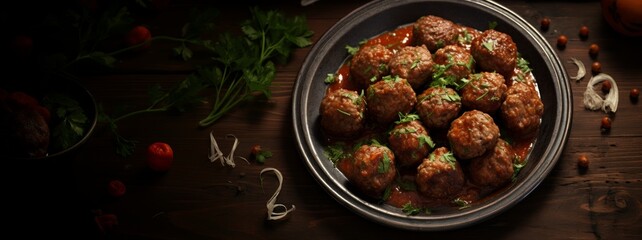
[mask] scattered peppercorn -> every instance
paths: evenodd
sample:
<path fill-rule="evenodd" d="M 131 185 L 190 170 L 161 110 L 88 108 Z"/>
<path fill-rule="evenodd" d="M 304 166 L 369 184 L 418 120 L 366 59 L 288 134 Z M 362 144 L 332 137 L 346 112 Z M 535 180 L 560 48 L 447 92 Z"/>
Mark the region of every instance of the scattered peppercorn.
<path fill-rule="evenodd" d="M 541 29 L 545 31 L 549 29 L 550 23 L 551 22 L 550 19 L 545 17 L 545 18 L 542 19 L 540 23 L 541 25 L 540 24 Z"/>
<path fill-rule="evenodd" d="M 631 89 L 630 94 L 630 98 L 635 101 L 637 101 L 639 97 L 640 93 L 640 90 L 636 88 L 632 88 L 634 89 Z"/>
<path fill-rule="evenodd" d="M 565 48 L 567 43 L 568 43 L 568 38 L 564 35 L 560 35 L 557 40 L 557 45 L 559 49 L 563 49 Z"/>
<path fill-rule="evenodd" d="M 580 29 L 579 34 L 580 38 L 584 39 L 588 38 L 589 32 L 589 30 L 587 26 L 582 26 Z"/>
<path fill-rule="evenodd" d="M 585 154 L 583 154 L 578 157 L 578 163 L 577 161 L 578 166 L 585 169 L 589 167 L 589 161 Z"/>
<path fill-rule="evenodd" d="M 611 128 L 611 120 L 608 116 L 604 116 L 602 119 L 601 124 L 601 130 L 604 131 L 609 131 Z"/>
<path fill-rule="evenodd" d="M 599 52 L 599 50 L 600 50 L 598 45 L 594 43 L 595 44 L 591 44 L 589 48 L 589 55 L 593 58 L 595 59 L 597 56 Z"/>
<path fill-rule="evenodd" d="M 602 84 L 602 90 L 604 93 L 608 93 L 612 87 L 612 83 L 609 81 L 603 81 Z"/>
<path fill-rule="evenodd" d="M 591 68 L 593 75 L 597 75 L 597 74 L 601 73 L 601 63 L 597 61 L 596 61 L 592 63 Z"/>

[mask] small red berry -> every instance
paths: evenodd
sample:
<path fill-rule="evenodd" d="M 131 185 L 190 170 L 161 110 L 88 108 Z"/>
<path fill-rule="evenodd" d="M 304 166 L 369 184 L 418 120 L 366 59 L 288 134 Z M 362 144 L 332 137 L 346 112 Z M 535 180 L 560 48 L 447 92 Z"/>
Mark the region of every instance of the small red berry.
<path fill-rule="evenodd" d="M 256 144 L 251 147 L 251 154 L 255 156 L 259 154 L 260 154 L 260 153 L 262 149 L 262 147 L 260 145 Z"/>
<path fill-rule="evenodd" d="M 611 129 L 611 120 L 608 116 L 604 116 L 601 121 L 601 128 L 603 131 L 607 131 Z"/>
<path fill-rule="evenodd" d="M 588 38 L 589 32 L 589 30 L 587 26 L 582 26 L 579 31 L 579 36 L 583 39 L 584 39 Z"/>
<path fill-rule="evenodd" d="M 583 154 L 578 157 L 578 163 L 577 161 L 578 166 L 585 169 L 589 167 L 589 161 L 585 154 Z"/>
<path fill-rule="evenodd" d="M 150 168 L 155 171 L 160 172 L 164 172 L 169 170 L 173 162 L 174 158 L 173 150 L 169 144 L 162 142 L 156 142 L 149 145 L 147 149 L 147 163 Z"/>
<path fill-rule="evenodd" d="M 139 25 L 130 30 L 125 37 L 125 43 L 129 46 L 133 46 L 138 45 L 150 40 L 152 36 L 151 37 L 151 33 L 147 27 L 140 25 Z M 149 43 L 141 46 L 140 47 L 141 50 L 149 48 L 150 44 Z"/>
<path fill-rule="evenodd" d="M 126 186 L 125 185 L 122 181 L 118 180 L 113 180 L 108 183 L 108 191 L 111 196 L 115 197 L 119 197 L 125 194 L 126 190 Z"/>
<path fill-rule="evenodd" d="M 596 58 L 598 54 L 600 49 L 599 46 L 600 45 L 595 44 L 591 44 L 589 48 L 589 54 L 592 58 Z"/>
<path fill-rule="evenodd" d="M 634 100 L 637 100 L 638 99 L 640 94 L 640 90 L 636 88 L 632 88 L 634 89 L 631 89 L 630 94 L 630 98 Z"/>
<path fill-rule="evenodd" d="M 545 31 L 548 30 L 551 22 L 550 19 L 545 17 L 545 18 L 542 19 L 540 23 L 541 25 L 540 24 L 541 29 Z"/>
<path fill-rule="evenodd" d="M 609 81 L 603 81 L 602 84 L 602 90 L 604 93 L 608 93 L 612 87 L 612 83 Z"/>
<path fill-rule="evenodd" d="M 559 49 L 563 49 L 565 48 L 567 43 L 568 43 L 568 38 L 564 35 L 560 35 L 557 40 L 557 45 Z"/>
<path fill-rule="evenodd" d="M 592 63 L 591 68 L 593 74 L 596 75 L 600 73 L 601 73 L 601 63 L 596 61 Z"/>

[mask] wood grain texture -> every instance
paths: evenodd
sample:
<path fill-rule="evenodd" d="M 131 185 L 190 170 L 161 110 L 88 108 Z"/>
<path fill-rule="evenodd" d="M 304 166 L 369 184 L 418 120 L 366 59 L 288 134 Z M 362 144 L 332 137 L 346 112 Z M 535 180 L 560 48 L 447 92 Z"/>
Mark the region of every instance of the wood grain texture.
<path fill-rule="evenodd" d="M 316 181 L 308 171 L 297 151 L 292 124 L 291 96 L 296 77 L 310 48 L 297 49 L 287 64 L 278 66 L 278 72 L 271 89 L 273 97 L 245 103 L 231 111 L 212 126 L 200 129 L 196 123 L 210 112 L 207 103 L 178 116 L 159 113 L 141 115 L 121 122 L 118 132 L 139 142 L 135 154 L 125 160 L 114 153 L 111 135 L 100 128 L 75 158 L 75 185 L 84 212 L 97 209 L 118 215 L 118 226 L 101 237 L 111 239 L 415 239 L 488 239 L 642 239 L 642 104 L 629 101 L 628 94 L 631 88 L 642 88 L 642 71 L 638 59 L 642 49 L 639 39 L 624 38 L 613 32 L 601 18 L 599 1 L 498 1 L 517 13 L 538 29 L 542 16 L 551 18 L 551 29 L 542 33 L 553 47 L 559 33 L 569 36 L 568 48 L 557 51 L 569 75 L 575 75 L 576 67 L 566 61 L 572 57 L 578 58 L 588 67 L 593 60 L 588 56 L 588 45 L 598 43 L 601 48 L 598 58 L 604 71 L 615 78 L 619 86 L 620 102 L 617 114 L 612 115 L 613 127 L 607 135 L 600 131 L 600 120 L 605 113 L 583 109 L 582 95 L 591 76 L 590 71 L 583 80 L 571 83 L 573 98 L 573 122 L 566 148 L 552 172 L 533 192 L 512 208 L 485 222 L 459 230 L 431 233 L 404 231 L 377 224 L 359 216 L 333 199 Z M 209 62 L 204 53 L 196 52 L 194 61 L 182 62 L 169 56 L 172 43 L 158 42 L 147 53 L 123 58 L 114 72 L 82 75 L 81 80 L 108 111 L 124 108 L 133 109 L 144 107 L 148 102 L 146 89 L 155 84 L 168 87 L 183 79 L 199 65 Z M 300 7 L 297 1 L 280 2 L 273 5 L 258 1 L 262 6 L 280 9 L 289 14 L 305 14 L 315 42 L 337 21 L 367 1 L 338 1 L 322 0 L 308 7 Z M 211 163 L 208 158 L 209 136 L 211 131 L 223 151 L 228 152 L 233 142 L 225 134 L 233 134 L 240 140 L 236 154 L 248 158 L 251 145 L 259 144 L 275 154 L 264 165 L 237 160 L 235 168 L 221 166 L 219 162 Z M 188 9 L 197 4 L 207 5 L 210 1 L 191 1 L 187 3 L 173 1 L 170 8 L 156 18 L 142 19 L 158 34 L 177 34 Z M 265 205 L 277 186 L 277 179 L 271 174 L 263 175 L 263 186 L 258 173 L 265 167 L 278 168 L 284 175 L 283 187 L 277 201 L 297 208 L 288 220 L 280 222 L 267 222 Z M 174 148 L 175 161 L 171 170 L 164 174 L 153 174 L 146 169 L 144 147 L 155 141 L 166 141 Z M 236 5 L 223 10 L 221 18 L 226 29 L 233 29 L 246 15 L 246 6 Z M 110 179 L 121 179 L 127 184 L 127 193 L 117 200 L 106 195 L 105 188 Z M 591 162 L 587 171 L 578 170 L 577 159 L 583 153 Z M 588 40 L 580 40 L 576 33 L 583 24 L 591 29 Z"/>

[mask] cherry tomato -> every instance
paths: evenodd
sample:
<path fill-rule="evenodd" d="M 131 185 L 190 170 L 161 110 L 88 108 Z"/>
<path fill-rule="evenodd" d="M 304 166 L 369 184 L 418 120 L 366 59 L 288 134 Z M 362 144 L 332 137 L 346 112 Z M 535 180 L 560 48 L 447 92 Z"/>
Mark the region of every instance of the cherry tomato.
<path fill-rule="evenodd" d="M 602 84 L 602 90 L 604 93 L 608 93 L 612 87 L 612 83 L 609 81 L 603 81 Z"/>
<path fill-rule="evenodd" d="M 262 149 L 260 145 L 256 144 L 257 145 L 253 145 L 251 149 L 251 154 L 255 156 L 259 154 L 260 154 L 260 153 Z"/>
<path fill-rule="evenodd" d="M 172 164 L 174 156 L 173 155 L 173 151 L 169 144 L 162 142 L 156 142 L 149 145 L 147 149 L 147 163 L 150 168 L 155 171 L 163 172 L 169 170 Z"/>
<path fill-rule="evenodd" d="M 126 186 L 125 185 L 122 181 L 118 180 L 113 180 L 108 183 L 108 191 L 111 196 L 115 197 L 119 197 L 125 194 L 126 190 Z"/>
<path fill-rule="evenodd" d="M 611 120 L 608 116 L 604 116 L 601 121 L 601 129 L 604 131 L 609 131 L 611 128 Z"/>
<path fill-rule="evenodd" d="M 596 75 L 600 73 L 601 73 L 601 63 L 597 61 L 596 61 L 592 63 L 591 68 L 593 74 Z"/>
<path fill-rule="evenodd" d="M 589 55 L 593 58 L 595 59 L 597 56 L 599 52 L 599 45 L 595 44 L 591 44 L 589 50 Z"/>
<path fill-rule="evenodd" d="M 139 25 L 130 30 L 125 37 L 125 43 L 129 46 L 134 46 L 145 42 L 151 39 L 152 36 L 151 33 L 147 27 L 140 25 Z M 146 44 L 142 46 L 138 49 L 143 50 L 149 48 L 150 44 Z"/>

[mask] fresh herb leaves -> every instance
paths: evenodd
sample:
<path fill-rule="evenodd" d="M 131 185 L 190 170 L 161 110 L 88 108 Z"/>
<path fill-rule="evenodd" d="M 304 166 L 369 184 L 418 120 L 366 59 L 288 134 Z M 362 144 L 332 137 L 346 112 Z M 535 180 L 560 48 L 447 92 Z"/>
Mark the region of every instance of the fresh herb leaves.
<path fill-rule="evenodd" d="M 61 150 L 69 148 L 81 140 L 85 133 L 87 125 L 88 119 L 83 109 L 76 100 L 73 99 L 66 95 L 58 93 L 53 93 L 46 96 L 43 100 L 44 105 L 53 113 L 55 125 L 52 130 L 52 149 Z"/>

